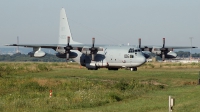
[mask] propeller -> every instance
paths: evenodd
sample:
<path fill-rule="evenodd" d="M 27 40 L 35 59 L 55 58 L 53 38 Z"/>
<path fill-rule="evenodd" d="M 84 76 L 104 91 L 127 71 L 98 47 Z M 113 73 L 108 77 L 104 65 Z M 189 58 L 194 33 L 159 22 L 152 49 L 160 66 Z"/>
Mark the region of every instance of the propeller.
<path fill-rule="evenodd" d="M 149 46 L 145 46 L 141 47 L 141 38 L 139 38 L 138 41 L 139 45 L 137 46 L 143 51 L 148 51 L 151 50 L 147 47 Z"/>
<path fill-rule="evenodd" d="M 163 49 L 165 46 L 165 38 L 163 38 Z"/>
<path fill-rule="evenodd" d="M 141 48 L 141 38 L 139 38 L 139 48 Z"/>
<path fill-rule="evenodd" d="M 165 44 L 165 38 L 163 38 L 163 47 L 159 50 L 161 50 L 162 59 L 164 62 L 165 58 L 165 49 L 166 51 Z"/>
<path fill-rule="evenodd" d="M 73 46 L 69 45 L 70 41 L 70 36 L 68 36 L 67 41 L 67 46 L 65 47 L 66 59 L 67 60 L 69 60 L 69 56 L 70 50 L 73 48 L 71 47 Z"/>
<path fill-rule="evenodd" d="M 92 59 L 93 62 L 94 60 L 95 54 L 97 53 L 98 49 L 94 47 L 95 39 L 96 38 L 92 38 L 92 46 L 89 50 L 91 51 Z"/>

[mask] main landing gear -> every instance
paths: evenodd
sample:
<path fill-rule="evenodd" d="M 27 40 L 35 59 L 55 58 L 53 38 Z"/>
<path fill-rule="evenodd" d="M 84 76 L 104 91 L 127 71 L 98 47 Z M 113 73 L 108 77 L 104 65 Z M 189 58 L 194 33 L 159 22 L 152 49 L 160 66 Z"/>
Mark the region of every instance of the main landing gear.
<path fill-rule="evenodd" d="M 134 68 L 130 68 L 131 71 L 137 71 L 137 67 L 132 67 Z"/>
<path fill-rule="evenodd" d="M 108 70 L 118 70 L 118 68 L 108 68 Z"/>
<path fill-rule="evenodd" d="M 88 68 L 88 70 L 98 70 L 98 68 Z"/>

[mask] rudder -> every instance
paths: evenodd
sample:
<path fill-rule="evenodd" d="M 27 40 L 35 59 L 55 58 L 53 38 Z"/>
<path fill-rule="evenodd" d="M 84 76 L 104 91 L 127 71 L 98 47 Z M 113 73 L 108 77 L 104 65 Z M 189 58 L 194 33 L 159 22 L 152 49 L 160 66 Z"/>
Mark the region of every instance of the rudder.
<path fill-rule="evenodd" d="M 67 44 L 67 38 L 69 35 L 70 39 L 70 44 L 80 44 L 77 42 L 73 41 L 73 38 L 72 38 L 68 22 L 65 10 L 63 7 L 60 12 L 60 22 L 59 33 L 59 37 L 58 44 Z"/>

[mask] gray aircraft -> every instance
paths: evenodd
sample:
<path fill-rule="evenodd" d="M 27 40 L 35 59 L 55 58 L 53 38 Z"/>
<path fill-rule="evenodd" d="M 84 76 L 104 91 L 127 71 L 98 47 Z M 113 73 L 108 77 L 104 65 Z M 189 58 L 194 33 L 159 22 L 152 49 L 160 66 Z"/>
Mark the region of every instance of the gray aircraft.
<path fill-rule="evenodd" d="M 132 71 L 137 71 L 137 68 L 146 62 L 146 59 L 140 48 L 132 46 L 128 46 L 118 45 L 114 46 L 104 45 L 94 45 L 95 43 L 95 38 L 92 38 L 92 43 L 91 45 L 87 44 L 83 44 L 78 42 L 75 42 L 72 37 L 71 34 L 66 14 L 64 8 L 62 8 L 60 12 L 60 22 L 59 35 L 58 44 L 52 44 L 50 45 L 44 44 L 41 45 L 37 44 L 28 45 L 24 44 L 9 44 L 6 46 L 15 46 L 32 47 L 33 51 L 29 53 L 28 54 L 32 57 L 41 57 L 45 56 L 46 53 L 41 50 L 41 48 L 51 48 L 58 52 L 56 56 L 60 58 L 66 58 L 67 61 L 69 58 L 73 58 L 74 61 L 79 63 L 81 66 L 85 66 L 88 70 L 97 70 L 100 68 L 108 68 L 108 70 L 117 70 L 120 68 L 128 68 Z"/>
<path fill-rule="evenodd" d="M 173 58 L 177 57 L 177 54 L 172 50 L 175 49 L 194 48 L 196 47 L 175 47 L 173 46 L 165 47 L 165 39 L 163 39 L 163 46 L 159 47 L 160 46 L 141 46 L 141 39 L 139 39 L 139 47 L 131 46 L 125 46 L 121 45 L 121 46 L 98 45 L 94 45 L 95 41 L 95 38 L 92 38 L 92 43 L 91 45 L 87 44 L 83 44 L 78 42 L 75 42 L 72 37 L 71 34 L 66 14 L 64 8 L 62 8 L 60 12 L 60 20 L 59 35 L 58 44 L 41 44 L 43 45 L 35 44 L 9 44 L 6 46 L 15 46 L 32 47 L 33 51 L 28 54 L 32 57 L 41 57 L 45 56 L 46 53 L 41 50 L 41 48 L 49 48 L 53 49 L 57 52 L 56 56 L 60 58 L 66 58 L 67 61 L 69 58 L 73 58 L 74 61 L 78 62 L 81 66 L 85 66 L 88 70 L 97 70 L 100 68 L 108 68 L 108 70 L 117 70 L 120 68 L 127 68 L 131 70 L 132 71 L 137 71 L 137 67 L 138 67 L 145 63 L 147 58 L 149 57 L 148 54 L 143 53 L 142 51 L 149 51 L 156 54 L 156 55 L 161 56 L 164 61 L 166 57 L 167 58 Z"/>

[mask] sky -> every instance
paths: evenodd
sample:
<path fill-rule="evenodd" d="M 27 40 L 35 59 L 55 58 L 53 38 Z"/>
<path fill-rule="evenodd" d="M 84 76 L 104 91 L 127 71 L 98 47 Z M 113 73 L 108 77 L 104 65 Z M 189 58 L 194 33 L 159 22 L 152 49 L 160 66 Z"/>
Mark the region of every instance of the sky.
<path fill-rule="evenodd" d="M 191 46 L 191 42 L 190 37 L 193 37 L 192 41 L 192 45 L 200 48 L 200 0 L 19 0 L 1 0 L 0 9 L 0 46 L 7 44 L 12 44 L 17 42 L 17 35 L 21 44 L 58 44 L 59 28 L 59 14 L 62 7 L 65 8 L 69 23 L 73 39 L 78 42 L 92 44 L 92 38 L 95 37 L 95 44 L 125 44 L 138 45 L 138 38 L 142 38 L 142 45 L 162 45 L 162 38 L 166 38 L 166 46 Z"/>

